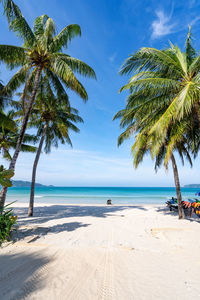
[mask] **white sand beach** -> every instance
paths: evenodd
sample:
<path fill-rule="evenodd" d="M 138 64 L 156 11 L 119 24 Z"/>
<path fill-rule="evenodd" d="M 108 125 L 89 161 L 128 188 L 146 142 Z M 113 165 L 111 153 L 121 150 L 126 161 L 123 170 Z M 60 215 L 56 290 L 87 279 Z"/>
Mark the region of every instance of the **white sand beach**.
<path fill-rule="evenodd" d="M 107 206 L 103 205 L 57 205 L 37 204 L 35 210 L 35 217 L 26 218 L 27 209 L 22 202 L 15 211 L 19 217 L 19 230 L 17 234 L 17 243 L 5 245 L 0 251 L 0 299 L 57 299 L 78 300 L 111 299 L 117 300 L 138 299 L 161 299 L 180 300 L 200 299 L 200 287 L 199 283 L 200 269 L 199 251 L 200 247 L 199 233 L 200 227 L 199 219 L 187 220 L 178 220 L 177 215 L 168 211 L 164 205 Z"/>

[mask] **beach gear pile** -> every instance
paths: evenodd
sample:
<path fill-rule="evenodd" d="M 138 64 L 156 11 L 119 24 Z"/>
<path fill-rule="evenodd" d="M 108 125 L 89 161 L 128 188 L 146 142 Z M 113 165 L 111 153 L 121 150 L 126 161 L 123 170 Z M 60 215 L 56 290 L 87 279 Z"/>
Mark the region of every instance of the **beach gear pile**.
<path fill-rule="evenodd" d="M 187 215 L 191 217 L 192 217 L 193 213 L 195 213 L 199 218 L 200 216 L 200 200 L 198 199 L 189 199 L 187 200 L 185 202 L 185 200 L 181 202 L 181 204 L 184 210 L 186 216 Z M 168 200 L 166 203 L 170 210 L 170 211 L 174 210 L 178 210 L 178 206 L 177 199 L 172 197 L 172 199 Z"/>

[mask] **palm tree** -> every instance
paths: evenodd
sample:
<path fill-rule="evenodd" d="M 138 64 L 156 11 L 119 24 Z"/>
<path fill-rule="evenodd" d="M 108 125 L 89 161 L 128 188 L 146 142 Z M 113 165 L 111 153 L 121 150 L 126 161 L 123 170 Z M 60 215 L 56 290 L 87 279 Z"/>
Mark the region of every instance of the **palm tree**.
<path fill-rule="evenodd" d="M 192 162 L 189 151 L 191 150 L 191 146 L 189 144 L 193 131 L 192 122 L 189 118 L 183 122 L 178 122 L 172 123 L 170 129 L 169 127 L 164 141 L 156 135 L 152 133 L 150 134 L 151 129 L 166 109 L 162 102 L 159 102 L 155 107 L 149 107 L 145 104 L 137 105 L 133 100 L 134 95 L 130 95 L 125 108 L 117 113 L 114 117 L 114 119 L 120 118 L 120 127 L 124 130 L 118 139 L 118 145 L 120 145 L 127 139 L 135 135 L 135 140 L 132 149 L 133 161 L 135 169 L 142 162 L 145 155 L 150 154 L 155 163 L 155 170 L 157 171 L 160 166 L 164 163 L 165 168 L 168 169 L 169 160 L 171 160 L 172 164 L 176 189 L 179 212 L 179 218 L 184 218 L 184 212 L 181 204 L 182 198 L 181 199 L 180 183 L 176 161 L 173 152 L 177 151 L 184 165 L 184 156 L 188 161 L 192 167 Z M 197 134 L 200 134 L 199 130 Z"/>
<path fill-rule="evenodd" d="M 184 166 L 184 157 L 188 160 L 192 167 L 192 162 L 190 153 L 188 149 L 188 142 L 186 136 L 184 135 L 181 136 L 179 133 L 179 129 L 185 129 L 181 124 L 174 124 L 168 130 L 164 143 L 158 142 L 156 135 L 150 135 L 145 129 L 140 131 L 136 137 L 134 144 L 132 147 L 132 152 L 134 159 L 134 165 L 136 169 L 139 164 L 143 159 L 143 158 L 146 153 L 150 153 L 153 160 L 155 160 L 155 170 L 157 170 L 163 163 L 166 169 L 168 169 L 169 160 L 171 160 L 177 197 L 178 205 L 179 218 L 182 219 L 184 218 L 184 211 L 181 203 L 182 199 L 180 185 L 178 170 L 174 154 L 174 152 L 178 152 Z M 173 148 L 171 148 L 171 143 L 173 143 Z M 176 142 L 173 141 L 176 140 Z"/>
<path fill-rule="evenodd" d="M 171 123 L 171 121 L 182 120 L 192 112 L 194 116 L 194 120 L 199 126 L 200 122 L 199 116 L 200 78 L 199 74 L 200 68 L 200 56 L 197 55 L 191 44 L 191 29 L 190 27 L 186 43 L 186 52 L 181 52 L 180 48 L 171 44 L 171 47 L 165 50 L 160 50 L 153 48 L 143 48 L 136 53 L 128 58 L 123 65 L 120 72 L 122 75 L 136 72 L 136 75 L 132 76 L 128 83 L 122 87 L 120 91 L 130 89 L 139 103 L 145 103 L 152 106 L 155 105 L 160 101 L 164 102 L 166 106 L 166 110 L 160 117 L 154 125 L 151 130 L 164 139 L 167 130 Z"/>
<path fill-rule="evenodd" d="M 30 99 L 26 108 L 24 118 L 16 148 L 12 159 L 9 168 L 14 170 L 24 136 L 31 110 L 37 93 L 43 71 L 48 76 L 49 80 L 53 86 L 54 90 L 59 94 L 63 93 L 64 87 L 68 89 L 69 88 L 76 92 L 85 102 L 88 98 L 86 91 L 82 85 L 75 76 L 73 72 L 76 72 L 87 77 L 95 78 L 95 72 L 85 63 L 62 52 L 62 50 L 68 47 L 68 43 L 75 37 L 81 35 L 80 27 L 75 24 L 67 26 L 59 33 L 55 35 L 55 24 L 52 19 L 45 15 L 36 18 L 33 29 L 32 31 L 22 14 L 18 14 L 16 18 L 15 16 L 10 23 L 9 26 L 12 31 L 16 32 L 19 37 L 23 39 L 24 45 L 21 47 L 6 45 L 0 45 L 0 61 L 6 63 L 10 68 L 21 67 L 4 88 L 3 90 L 6 95 L 10 95 L 25 82 L 24 92 L 22 98 L 23 102 L 25 101 L 27 90 L 31 84 L 33 84 L 32 93 Z M 4 206 L 7 188 L 2 188 L 0 195 L 0 206 Z"/>
<path fill-rule="evenodd" d="M 118 142 L 119 144 L 134 134 L 138 133 L 136 140 L 133 146 L 134 164 L 136 167 L 142 161 L 143 157 L 146 153 L 151 152 L 152 158 L 156 158 L 156 164 L 163 160 L 166 168 L 170 159 L 172 163 L 179 207 L 179 217 L 183 219 L 184 215 L 181 205 L 181 197 L 180 186 L 177 167 L 173 151 L 177 150 L 181 156 L 185 155 L 191 163 L 189 151 L 192 150 L 191 145 L 193 143 L 193 152 L 197 153 L 198 149 L 197 142 L 199 135 L 199 106 L 198 102 L 199 92 L 199 81 L 198 76 L 200 65 L 200 58 L 196 54 L 190 43 L 191 37 L 190 29 L 186 42 L 186 52 L 184 53 L 176 46 L 171 45 L 171 49 L 161 50 L 150 48 L 143 48 L 134 55 L 127 59 L 121 69 L 121 74 L 129 74 L 136 71 L 137 72 L 121 90 L 130 89 L 131 94 L 125 109 L 117 113 L 114 118 L 121 118 L 121 126 L 126 129 L 119 138 Z"/>
<path fill-rule="evenodd" d="M 37 135 L 40 139 L 39 145 L 33 165 L 31 189 L 29 207 L 28 216 L 33 216 L 34 197 L 35 187 L 36 171 L 43 145 L 45 142 L 44 152 L 49 153 L 52 146 L 58 147 L 58 143 L 64 144 L 66 143 L 72 146 L 72 144 L 69 135 L 69 129 L 75 132 L 79 132 L 79 129 L 73 124 L 79 122 L 84 122 L 78 115 L 78 111 L 72 108 L 60 99 L 56 97 L 52 92 L 49 86 L 49 91 L 43 91 L 41 88 L 41 93 L 39 93 L 37 97 L 36 102 L 32 110 L 32 113 L 30 121 L 30 126 L 33 126 L 37 128 Z"/>

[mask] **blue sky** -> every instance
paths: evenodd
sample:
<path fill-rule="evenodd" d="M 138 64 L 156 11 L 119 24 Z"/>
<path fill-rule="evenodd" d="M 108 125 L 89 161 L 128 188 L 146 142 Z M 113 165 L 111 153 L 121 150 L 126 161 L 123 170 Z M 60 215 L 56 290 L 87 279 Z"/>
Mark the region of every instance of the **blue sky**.
<path fill-rule="evenodd" d="M 67 146 L 61 146 L 57 149 L 53 149 L 50 155 L 42 154 L 38 168 L 37 181 L 46 184 L 70 186 L 174 186 L 173 175 L 170 168 L 167 173 L 162 167 L 155 175 L 153 162 L 148 156 L 136 171 L 133 167 L 130 149 L 134 139 L 125 143 L 121 147 L 117 148 L 117 138 L 120 133 L 118 121 L 112 122 L 113 115 L 125 105 L 127 93 L 118 94 L 118 90 L 129 78 L 119 76 L 118 72 L 121 65 L 128 56 L 144 46 L 149 46 L 161 49 L 167 47 L 170 41 L 183 47 L 189 25 L 192 25 L 192 30 L 194 37 L 194 45 L 198 50 L 200 46 L 199 38 L 200 34 L 200 1 L 190 0 L 180 1 L 132 0 L 76 0 L 72 1 L 40 0 L 16 0 L 28 22 L 32 25 L 35 18 L 45 13 L 55 20 L 58 32 L 67 24 L 76 23 L 81 26 L 82 36 L 73 40 L 69 46 L 68 53 L 88 63 L 96 71 L 97 81 L 79 77 L 88 92 L 89 99 L 86 105 L 74 93 L 69 92 L 70 99 L 73 106 L 79 109 L 80 114 L 84 120 L 84 124 L 79 125 L 81 132 L 77 134 L 71 134 L 73 145 L 72 149 Z M 21 154 L 17 163 L 15 179 L 31 180 L 31 171 L 34 155 L 30 154 Z M 192 170 L 187 163 L 183 168 L 178 160 L 181 184 L 194 183 L 199 182 L 199 159 L 196 159 Z M 0 43 L 20 45 L 21 41 L 16 38 L 14 34 L 8 31 L 6 18 L 1 15 L 0 22 Z M 2 64 L 0 70 L 0 78 L 6 83 L 11 74 Z"/>

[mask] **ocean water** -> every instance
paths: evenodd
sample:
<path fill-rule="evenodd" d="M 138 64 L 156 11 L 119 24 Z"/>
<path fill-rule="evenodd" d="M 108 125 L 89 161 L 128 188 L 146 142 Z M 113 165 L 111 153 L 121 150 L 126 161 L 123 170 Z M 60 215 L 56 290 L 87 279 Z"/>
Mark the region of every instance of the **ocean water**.
<path fill-rule="evenodd" d="M 102 204 L 106 203 L 107 199 L 111 199 L 113 204 L 156 204 L 165 203 L 168 199 L 172 197 L 176 197 L 176 193 L 175 188 L 167 187 L 37 187 L 35 193 L 35 202 L 49 203 L 92 204 Z M 8 189 L 8 193 L 7 200 L 10 201 L 28 202 L 29 200 L 30 188 L 19 188 L 13 187 Z M 195 194 L 198 190 L 193 188 L 181 188 L 183 199 L 192 198 L 196 197 Z"/>

